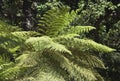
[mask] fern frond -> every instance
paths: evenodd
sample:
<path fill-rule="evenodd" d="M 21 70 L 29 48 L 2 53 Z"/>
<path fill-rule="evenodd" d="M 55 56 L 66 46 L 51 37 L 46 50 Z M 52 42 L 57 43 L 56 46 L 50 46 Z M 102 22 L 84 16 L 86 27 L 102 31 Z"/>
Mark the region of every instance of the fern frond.
<path fill-rule="evenodd" d="M 21 29 L 15 26 L 10 25 L 0 20 L 0 33 L 8 33 L 9 34 L 11 32 L 17 31 L 21 30 Z"/>
<path fill-rule="evenodd" d="M 29 66 L 32 68 L 29 68 L 26 72 L 25 70 L 25 75 L 27 75 L 21 78 L 20 77 L 20 81 L 29 80 L 30 78 L 30 81 L 32 80 L 35 81 L 33 80 L 38 81 L 42 81 L 40 80 L 44 81 L 48 80 L 49 81 L 65 81 L 63 75 L 62 77 L 61 73 L 65 74 L 65 73 L 61 72 L 65 70 L 61 70 L 59 66 L 58 68 L 59 65 L 56 65 L 55 61 L 52 60 L 54 59 L 51 59 L 50 55 L 47 53 L 46 52 L 47 56 L 45 54 L 40 56 L 38 56 L 34 58 L 34 56 L 37 56 L 34 54 L 29 54 L 29 57 L 27 57 L 28 59 L 28 61 L 30 61 L 29 63 L 31 62 L 29 59 L 30 58 L 32 57 L 35 61 L 36 59 L 37 65 L 33 66 Z M 23 62 L 23 61 L 20 59 L 24 57 L 24 54 L 23 56 L 19 58 L 19 61 Z M 35 54 L 39 55 L 39 51 L 38 53 Z M 27 62 L 27 59 L 24 59 L 24 61 L 26 60 Z M 30 65 L 28 64 L 26 64 L 26 65 Z M 22 67 L 24 67 L 23 64 Z M 21 66 L 20 64 L 19 66 Z M 26 55 L 25 56 L 26 58 Z"/>
<path fill-rule="evenodd" d="M 65 30 L 65 34 L 81 34 L 85 32 L 89 32 L 91 30 L 95 29 L 95 27 L 89 26 L 73 26 L 69 27 L 69 28 L 66 32 Z"/>
<path fill-rule="evenodd" d="M 9 63 L 5 63 L 4 61 L 4 64 L 0 64 L 0 72 L 4 71 L 6 68 L 9 68 L 15 64 L 11 62 Z"/>
<path fill-rule="evenodd" d="M 8 34 L 1 34 L 0 37 L 0 55 L 4 60 L 8 61 L 9 58 L 9 60 L 12 59 L 14 60 L 13 54 L 18 50 L 20 49 L 20 44 L 21 46 L 22 42 L 21 40 L 18 40 L 18 38 L 13 36 L 14 35 Z"/>
<path fill-rule="evenodd" d="M 49 36 L 51 35 L 54 36 L 59 34 L 57 33 L 59 33 L 73 21 L 76 15 L 76 12 L 74 11 L 69 12 L 70 10 L 68 7 L 64 6 L 63 6 L 60 8 L 52 9 L 46 12 L 41 19 L 40 22 L 39 26 L 44 27 L 45 30 L 44 31 L 45 34 Z"/>
<path fill-rule="evenodd" d="M 13 57 L 13 54 L 15 54 L 17 50 L 20 50 L 22 46 L 24 46 L 24 42 L 23 39 L 21 39 L 22 38 L 12 35 L 11 33 L 8 34 L 8 33 L 0 33 L 0 49 L 1 51 L 0 52 L 2 56 L 4 59 L 8 59 L 7 57 L 15 58 Z M 6 57 L 6 56 L 8 56 Z M 4 57 L 5 57 L 5 58 Z M 9 59 L 10 59 L 10 58 Z"/>
<path fill-rule="evenodd" d="M 101 68 L 105 68 L 104 64 L 98 57 L 94 56 L 93 55 L 89 53 L 76 50 L 72 50 L 73 53 L 74 51 L 74 58 L 71 59 L 72 61 L 80 65 L 80 66 L 91 67 L 89 68 L 93 67 L 94 69 L 94 67 Z"/>
<path fill-rule="evenodd" d="M 9 34 L 7 33 L 0 33 L 0 47 L 1 53 L 0 51 L 1 55 L 0 56 L 4 58 L 5 60 L 9 58 L 10 59 L 9 57 L 14 58 L 12 54 L 15 54 L 17 50 L 23 50 L 21 49 L 25 48 L 24 42 L 26 42 L 24 41 L 30 37 L 40 35 L 36 32 L 32 31 L 16 31 L 14 32 L 9 32 Z"/>
<path fill-rule="evenodd" d="M 22 79 L 17 79 L 14 81 L 36 81 L 34 77 L 25 77 Z"/>
<path fill-rule="evenodd" d="M 1 39 L 0 43 L 2 47 L 5 46 L 5 47 L 8 46 L 10 47 L 17 45 L 14 43 L 18 43 L 18 40 L 20 42 L 19 38 L 14 36 L 11 34 L 0 34 L 0 41 Z M 15 45 L 14 45 L 14 44 L 15 44 Z"/>
<path fill-rule="evenodd" d="M 105 81 L 103 77 L 96 71 L 93 72 L 97 79 L 96 81 Z"/>
<path fill-rule="evenodd" d="M 76 81 L 78 80 L 79 81 L 95 81 L 96 79 L 95 75 L 91 72 L 91 69 L 90 71 L 87 67 L 87 69 L 79 66 L 76 64 L 75 64 L 69 60 L 69 59 L 62 55 L 58 53 L 59 54 L 51 54 L 54 58 L 56 60 L 59 62 L 60 62 L 60 66 L 66 70 L 66 72 L 67 70 L 70 75 L 70 77 L 74 78 Z"/>
<path fill-rule="evenodd" d="M 38 74 L 41 76 L 38 76 L 37 81 L 65 81 L 64 78 L 63 78 L 59 76 L 58 75 L 56 72 L 52 72 L 52 71 L 48 73 L 49 72 L 45 73 L 47 72 L 42 72 L 42 71 Z"/>
<path fill-rule="evenodd" d="M 14 47 L 15 47 L 22 44 L 27 38 L 38 35 L 38 33 L 37 32 L 29 31 L 19 31 L 17 32 L 12 32 L 8 34 L 4 33 L 0 33 L 0 38 L 1 42 L 0 40 L 1 47 L 8 48 L 13 46 Z"/>
<path fill-rule="evenodd" d="M 41 36 L 43 37 L 33 37 L 29 38 L 26 42 L 27 44 L 31 44 L 33 47 L 35 51 L 44 51 L 45 49 L 56 52 L 56 51 L 59 52 L 63 53 L 64 52 L 70 54 L 72 53 L 63 45 L 53 42 L 52 39 L 46 36 Z"/>
<path fill-rule="evenodd" d="M 60 48 L 59 47 L 59 46 L 53 45 L 55 44 L 51 41 L 53 40 L 51 39 L 50 38 L 45 36 L 46 37 L 42 36 L 44 37 L 39 37 L 35 39 L 31 38 L 26 41 L 27 43 L 31 43 L 30 42 L 34 45 L 35 45 L 36 48 L 35 42 L 36 42 L 37 46 L 44 46 L 44 50 L 45 49 L 43 53 L 48 54 L 54 57 L 54 59 L 58 61 L 60 63 L 61 67 L 67 70 L 70 74 L 70 76 L 75 78 L 76 80 L 79 79 L 79 81 L 83 80 L 84 81 L 92 81 L 93 80 L 94 81 L 95 79 L 95 77 L 91 71 L 87 69 L 81 67 L 81 68 L 77 65 L 69 61 L 69 59 L 62 55 L 63 53 L 62 54 L 61 49 L 60 51 L 61 47 L 61 45 Z M 58 49 L 56 51 L 57 46 L 59 49 Z M 42 43 L 37 43 L 37 42 L 41 42 Z M 46 73 L 44 75 L 48 76 L 46 74 Z M 88 77 L 85 78 L 86 75 Z M 41 73 L 40 76 L 42 77 Z M 90 77 L 89 79 L 86 78 Z M 48 45 L 45 45 L 46 43 Z M 44 77 L 43 81 L 45 79 Z M 40 47 L 39 50 L 41 49 Z M 35 41 L 33 41 L 34 39 Z M 51 44 L 50 42 L 51 42 L 52 42 Z M 43 43 L 44 45 L 42 45 Z M 38 51 L 37 49 L 36 51 Z M 49 74 L 48 72 L 47 74 Z M 81 77 L 82 75 L 83 77 Z M 54 46 L 54 49 L 53 47 Z"/>
<path fill-rule="evenodd" d="M 104 45 L 97 43 L 92 40 L 86 39 L 81 39 L 75 38 L 74 41 L 76 41 L 78 44 L 82 44 L 81 45 L 86 47 L 87 48 L 97 51 L 102 52 L 111 52 L 116 50 L 114 49 L 113 49 Z"/>
<path fill-rule="evenodd" d="M 37 59 L 37 56 L 33 53 L 29 54 L 23 54 L 17 58 L 16 57 L 16 62 L 17 64 L 15 65 L 22 67 L 32 67 L 36 65 L 37 65 L 37 61 L 34 59 Z"/>
<path fill-rule="evenodd" d="M 87 51 L 92 50 L 102 52 L 111 52 L 116 50 L 111 48 L 110 48 L 104 45 L 97 43 L 92 40 L 86 39 L 81 39 L 73 37 L 68 37 L 68 34 L 67 36 L 63 35 L 65 36 L 59 36 L 57 40 L 57 37 L 55 40 L 69 48 L 73 48 L 80 49 L 83 51 L 89 50 Z"/>
<path fill-rule="evenodd" d="M 8 63 L 0 65 L 1 69 L 0 70 L 0 80 L 3 81 L 14 81 L 14 80 L 19 78 L 23 73 L 24 75 L 24 72 L 29 68 L 17 66 L 15 63 L 9 62 L 11 63 Z"/>
<path fill-rule="evenodd" d="M 20 69 L 21 68 L 16 66 L 15 68 L 15 64 L 12 62 L 8 63 L 0 64 L 0 80 L 3 81 L 10 81 L 17 77 L 18 74 L 20 70 Z"/>
<path fill-rule="evenodd" d="M 44 81 L 48 81 L 46 80 L 51 81 L 68 81 L 68 75 L 67 75 L 66 71 L 65 71 L 60 67 L 61 66 L 57 64 L 59 63 L 55 61 L 57 60 L 54 60 L 52 56 L 53 54 L 53 52 L 51 56 L 51 53 L 47 52 L 45 52 L 45 55 L 44 53 L 43 58 L 42 56 L 39 62 L 40 64 L 39 63 L 39 68 L 38 69 L 40 70 L 37 70 L 38 74 L 37 73 L 36 81 L 42 81 L 40 80 Z M 65 79 L 66 77 L 67 79 Z"/>
<path fill-rule="evenodd" d="M 30 37 L 34 37 L 40 35 L 39 33 L 32 31 L 19 31 L 15 32 L 12 32 L 12 36 L 13 35 L 19 38 L 24 39 L 28 39 Z"/>
<path fill-rule="evenodd" d="M 16 77 L 18 74 L 20 70 L 20 67 L 12 67 L 8 69 L 7 69 L 4 71 L 0 73 L 0 79 L 7 80 L 11 80 L 15 78 L 16 78 Z"/>

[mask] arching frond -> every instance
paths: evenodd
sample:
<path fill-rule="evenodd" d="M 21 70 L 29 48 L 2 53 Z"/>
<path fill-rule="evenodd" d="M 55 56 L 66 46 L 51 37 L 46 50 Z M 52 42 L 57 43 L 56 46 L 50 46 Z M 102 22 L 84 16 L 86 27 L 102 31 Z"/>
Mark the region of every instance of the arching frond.
<path fill-rule="evenodd" d="M 15 32 L 9 32 L 9 34 L 7 33 L 0 33 L 0 51 L 1 49 L 0 54 L 1 52 L 0 56 L 4 58 L 5 60 L 8 59 L 14 59 L 13 53 L 14 55 L 18 49 L 19 50 L 23 49 L 23 46 L 25 48 L 24 42 L 26 42 L 24 41 L 30 37 L 34 36 L 39 35 L 37 32 L 29 31 L 17 31 Z"/>
<path fill-rule="evenodd" d="M 79 81 L 95 81 L 96 79 L 95 75 L 91 72 L 91 69 L 90 71 L 87 67 L 87 69 L 83 67 L 81 67 L 76 64 L 75 64 L 69 60 L 69 59 L 62 55 L 58 53 L 59 54 L 52 54 L 53 58 L 59 62 L 60 62 L 60 66 L 66 70 L 67 70 L 70 75 L 70 77 L 74 78 L 76 81 L 78 80 Z"/>
<path fill-rule="evenodd" d="M 50 10 L 45 13 L 41 19 L 40 22 L 39 26 L 44 27 L 43 30 L 44 28 L 44 33 L 49 36 L 51 35 L 54 36 L 59 34 L 57 33 L 59 33 L 73 21 L 76 15 L 76 12 L 74 11 L 69 12 L 70 10 L 71 9 L 65 6 L 63 6 L 59 9 L 60 8 L 52 9 Z"/>
<path fill-rule="evenodd" d="M 54 71 L 53 72 L 51 71 L 52 72 L 47 72 L 41 71 L 39 74 L 38 78 L 37 76 L 37 81 L 65 81 L 63 77 L 59 77 L 61 76 Z"/>
<path fill-rule="evenodd" d="M 61 36 L 57 39 L 54 39 L 57 41 L 62 44 L 67 46 L 69 48 L 74 48 L 84 50 L 82 51 L 89 50 L 93 50 L 101 52 L 111 52 L 116 50 L 111 48 L 110 48 L 104 45 L 97 43 L 92 40 L 86 39 L 81 39 L 73 37 L 68 37 L 68 35 L 66 36 Z"/>
<path fill-rule="evenodd" d="M 27 44 L 31 44 L 33 46 L 34 50 L 39 51 L 44 51 L 45 49 L 56 52 L 56 51 L 59 52 L 65 52 L 69 54 L 71 54 L 71 53 L 67 48 L 66 49 L 64 45 L 59 44 L 52 41 L 52 39 L 46 36 L 42 36 L 44 37 L 33 37 L 29 38 L 26 42 Z"/>
<path fill-rule="evenodd" d="M 0 55 L 4 60 L 8 59 L 6 60 L 10 59 L 8 60 L 13 59 L 14 59 L 13 55 L 16 51 L 20 49 L 20 48 L 23 43 L 22 39 L 19 39 L 19 38 L 12 35 L 10 34 L 12 33 L 7 34 L 3 33 L 5 34 L 1 34 L 0 37 Z"/>
<path fill-rule="evenodd" d="M 110 48 L 104 45 L 97 43 L 92 40 L 86 39 L 82 39 L 74 38 L 74 42 L 75 40 L 77 44 L 80 44 L 85 47 L 89 49 L 90 49 L 101 52 L 111 52 L 116 50 L 111 48 Z"/>
<path fill-rule="evenodd" d="M 32 31 L 19 31 L 15 32 L 12 32 L 12 36 L 13 35 L 19 38 L 24 39 L 28 39 L 30 37 L 34 37 L 40 35 L 39 33 Z"/>
<path fill-rule="evenodd" d="M 10 68 L 3 70 L 5 71 L 0 72 L 0 80 L 3 80 L 8 81 L 13 79 L 18 75 L 20 68 L 21 67 L 10 67 Z"/>
<path fill-rule="evenodd" d="M 94 69 L 94 67 L 101 68 L 105 68 L 104 64 L 98 57 L 94 56 L 93 55 L 89 53 L 76 50 L 72 50 L 73 53 L 74 51 L 74 58 L 71 58 L 72 61 L 80 65 L 81 66 L 89 67 L 93 67 Z"/>
<path fill-rule="evenodd" d="M 34 58 L 35 54 L 29 54 L 28 61 L 26 64 L 22 64 L 22 65 L 20 64 L 18 65 L 24 67 L 23 65 L 27 65 L 28 67 L 30 63 L 30 65 L 33 64 L 30 62 L 33 62 L 29 60 L 29 58 L 32 58 L 33 61 L 36 60 L 37 64 L 34 66 L 29 66 L 32 68 L 30 69 L 28 69 L 25 74 L 27 75 L 21 78 L 20 77 L 20 81 L 22 81 L 26 80 L 31 79 L 30 81 L 32 80 L 35 81 L 33 80 L 38 81 L 42 81 L 40 80 L 44 81 L 48 80 L 49 81 L 65 81 L 63 76 L 60 74 L 63 72 L 60 72 L 65 70 L 61 70 L 58 64 L 57 66 L 54 60 L 53 62 L 53 58 L 52 60 L 50 56 L 49 58 L 50 55 L 48 53 L 47 57 L 45 54 L 41 56 L 38 56 Z M 22 61 L 21 58 L 26 57 L 26 53 L 24 57 L 24 55 L 21 57 L 17 59 L 22 62 L 21 63 L 23 63 L 23 60 L 24 60 L 25 63 L 25 60 L 27 61 L 27 59 L 23 59 Z M 40 54 L 38 53 L 37 53 L 38 55 Z"/>
<path fill-rule="evenodd" d="M 0 38 L 1 42 L 0 40 L 1 47 L 7 48 L 11 47 L 15 47 L 22 44 L 25 40 L 26 39 L 33 36 L 38 35 L 38 33 L 30 31 L 26 32 L 28 31 L 20 31 L 18 32 L 12 32 L 8 34 L 6 33 L 0 33 Z M 23 40 L 24 40 L 24 41 L 23 42 Z"/>
<path fill-rule="evenodd" d="M 17 65 L 17 66 L 24 67 L 32 67 L 36 65 L 38 63 L 35 61 L 34 54 L 32 53 L 30 54 L 23 54 L 16 59 Z M 37 58 L 36 57 L 36 59 L 37 59 Z"/>
<path fill-rule="evenodd" d="M 65 30 L 65 34 L 81 34 L 85 32 L 89 32 L 91 30 L 95 29 L 95 27 L 89 26 L 71 26 L 70 28 L 69 26 L 69 30 L 68 28 L 66 32 Z"/>
<path fill-rule="evenodd" d="M 18 66 L 14 63 L 10 63 L 12 62 L 0 65 L 0 80 L 3 81 L 14 81 L 14 80 L 19 78 L 23 73 L 24 75 L 24 71 L 25 72 L 27 68 L 26 67 L 22 67 Z"/>

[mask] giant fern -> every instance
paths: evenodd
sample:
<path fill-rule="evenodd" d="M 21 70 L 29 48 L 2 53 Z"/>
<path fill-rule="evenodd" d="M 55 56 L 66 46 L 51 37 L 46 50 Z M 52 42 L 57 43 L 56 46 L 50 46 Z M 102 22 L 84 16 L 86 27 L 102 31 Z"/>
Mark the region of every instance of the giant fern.
<path fill-rule="evenodd" d="M 7 42 L 5 38 L 3 41 L 1 47 L 3 47 L 10 51 L 11 50 L 4 46 L 4 44 L 5 40 L 7 44 L 8 42 L 12 43 L 7 45 L 7 46 L 11 46 L 13 44 L 17 45 L 21 48 L 21 51 L 19 56 L 15 58 L 16 61 L 17 62 L 10 66 L 9 65 L 9 62 L 6 66 L 5 64 L 1 62 L 1 67 L 5 66 L 6 67 L 7 66 L 11 67 L 9 68 L 4 68 L 0 70 L 0 80 L 5 81 L 33 81 L 104 81 L 103 79 L 98 73 L 95 69 L 96 67 L 99 68 L 105 68 L 104 63 L 94 54 L 94 51 L 101 52 L 111 52 L 116 50 L 100 44 L 97 43 L 92 40 L 86 39 L 80 39 L 81 34 L 85 32 L 89 32 L 90 30 L 95 29 L 94 27 L 90 26 L 72 26 L 72 22 L 75 18 L 77 14 L 77 12 L 72 10 L 70 12 L 70 8 L 65 6 L 61 6 L 63 7 L 52 9 L 46 12 L 41 19 L 39 24 L 40 28 L 39 27 L 39 32 L 42 32 L 43 36 L 35 32 L 27 31 L 15 31 L 10 33 L 9 37 L 6 34 L 5 37 L 10 39 Z M 19 43 L 20 43 L 20 44 L 15 44 L 15 42 L 10 42 L 10 40 L 13 40 Z M 20 40 L 22 40 L 22 47 L 21 45 Z"/>

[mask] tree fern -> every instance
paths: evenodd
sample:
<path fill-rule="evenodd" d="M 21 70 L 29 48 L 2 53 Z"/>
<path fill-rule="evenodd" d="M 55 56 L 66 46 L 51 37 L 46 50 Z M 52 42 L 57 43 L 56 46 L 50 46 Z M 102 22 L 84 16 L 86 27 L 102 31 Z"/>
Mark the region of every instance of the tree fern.
<path fill-rule="evenodd" d="M 84 38 L 85 39 L 80 39 L 81 34 L 85 32 L 89 32 L 90 30 L 95 29 L 94 27 L 90 26 L 72 26 L 72 22 L 75 18 L 78 12 L 71 10 L 71 12 L 69 7 L 63 6 L 63 7 L 52 9 L 46 12 L 41 19 L 39 25 L 40 26 L 39 30 L 42 30 L 42 34 L 37 33 L 32 31 L 12 31 L 8 36 L 5 32 L 0 34 L 1 38 L 0 40 L 4 40 L 1 43 L 1 48 L 5 48 L 9 53 L 12 50 L 16 51 L 18 48 L 22 51 L 18 52 L 21 54 L 16 57 L 15 58 L 15 63 L 7 68 L 0 70 L 0 76 L 2 81 L 28 81 L 26 80 L 35 81 L 104 81 L 103 79 L 98 73 L 95 68 L 105 68 L 104 64 L 94 53 L 94 51 L 101 52 L 111 52 L 116 50 L 100 44 L 97 43 L 92 40 Z M 4 63 L 0 62 L 1 64 L 0 66 L 4 66 Z M 42 36 L 40 35 L 45 34 Z M 14 52 L 10 53 L 13 54 L 13 53 Z M 7 42 L 7 47 L 6 45 Z M 13 47 L 11 46 L 14 45 Z"/>

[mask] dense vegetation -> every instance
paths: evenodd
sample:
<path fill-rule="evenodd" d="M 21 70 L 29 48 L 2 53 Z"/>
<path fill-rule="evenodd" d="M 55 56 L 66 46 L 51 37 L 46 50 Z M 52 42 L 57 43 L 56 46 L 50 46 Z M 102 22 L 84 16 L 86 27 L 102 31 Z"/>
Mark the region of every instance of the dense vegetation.
<path fill-rule="evenodd" d="M 119 39 L 120 33 L 120 1 L 118 0 L 42 0 L 44 1 L 38 0 L 0 0 L 0 81 L 119 81 L 120 69 L 119 62 L 120 64 L 120 37 Z"/>

